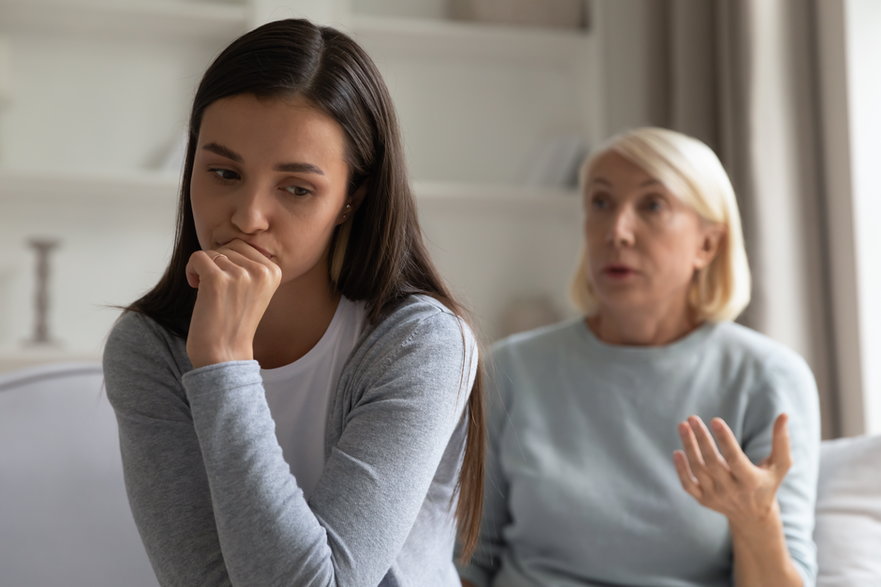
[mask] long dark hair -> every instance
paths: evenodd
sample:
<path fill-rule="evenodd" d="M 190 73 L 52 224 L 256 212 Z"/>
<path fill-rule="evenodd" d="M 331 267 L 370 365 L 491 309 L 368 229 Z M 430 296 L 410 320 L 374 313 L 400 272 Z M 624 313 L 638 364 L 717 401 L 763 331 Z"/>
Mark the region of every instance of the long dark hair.
<path fill-rule="evenodd" d="M 359 45 L 335 29 L 316 26 L 308 21 L 291 19 L 268 23 L 240 37 L 222 52 L 207 69 L 196 92 L 189 124 L 189 136 L 180 194 L 175 243 L 169 266 L 156 286 L 126 309 L 145 314 L 178 336 L 186 338 L 196 296 L 185 277 L 185 268 L 191 254 L 199 249 L 189 195 L 196 147 L 203 113 L 209 105 L 222 98 L 243 94 L 270 97 L 300 96 L 335 119 L 346 135 L 350 195 L 360 188 L 366 193 L 353 219 L 338 226 L 331 242 L 329 273 L 337 290 L 350 299 L 366 301 L 370 323 L 377 323 L 409 295 L 420 293 L 435 297 L 460 316 L 466 315 L 438 274 L 424 245 L 406 170 L 398 124 L 389 93 L 376 66 Z M 464 560 L 471 554 L 477 539 L 483 499 L 484 428 L 481 377 L 479 372 L 468 402 L 468 436 L 458 487 L 457 519 Z"/>

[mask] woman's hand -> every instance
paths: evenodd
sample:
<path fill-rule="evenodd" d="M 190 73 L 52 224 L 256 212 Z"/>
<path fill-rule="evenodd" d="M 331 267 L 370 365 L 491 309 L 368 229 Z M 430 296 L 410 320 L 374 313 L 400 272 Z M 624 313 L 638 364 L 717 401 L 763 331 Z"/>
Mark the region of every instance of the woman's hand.
<path fill-rule="evenodd" d="M 772 432 L 772 453 L 757 466 L 752 463 L 740 447 L 732 431 L 722 419 L 715 418 L 710 422 L 718 444 L 700 418 L 692 415 L 687 422 L 679 423 L 679 432 L 684 450 L 674 451 L 674 462 L 683 488 L 702 505 L 725 515 L 733 528 L 765 520 L 777 510 L 776 493 L 791 465 L 791 458 L 786 414 L 781 414 L 775 421 Z"/>
<path fill-rule="evenodd" d="M 253 359 L 253 340 L 258 325 L 281 280 L 281 270 L 277 265 L 252 246 L 241 240 L 235 239 L 216 250 L 200 250 L 192 254 L 186 267 L 186 276 L 189 284 L 198 290 L 187 339 L 187 352 L 194 368 L 227 361 Z"/>

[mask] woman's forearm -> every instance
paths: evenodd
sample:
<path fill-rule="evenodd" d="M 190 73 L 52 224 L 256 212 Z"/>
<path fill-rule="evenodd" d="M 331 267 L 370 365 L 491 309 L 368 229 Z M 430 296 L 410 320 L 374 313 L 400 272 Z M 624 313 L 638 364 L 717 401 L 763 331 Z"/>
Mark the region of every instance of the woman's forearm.
<path fill-rule="evenodd" d="M 776 502 L 765 517 L 745 521 L 729 520 L 732 536 L 735 587 L 803 587 L 803 581 L 790 557 L 786 543 L 779 509 Z"/>

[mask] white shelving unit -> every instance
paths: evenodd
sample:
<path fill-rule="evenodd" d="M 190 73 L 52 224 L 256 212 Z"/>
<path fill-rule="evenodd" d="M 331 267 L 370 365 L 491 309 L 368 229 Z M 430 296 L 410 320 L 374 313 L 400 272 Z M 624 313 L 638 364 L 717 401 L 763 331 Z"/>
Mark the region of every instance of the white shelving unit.
<path fill-rule="evenodd" d="M 133 35 L 143 37 L 170 36 L 211 38 L 227 40 L 241 33 L 247 26 L 250 14 L 245 4 L 226 2 L 169 0 L 0 0 L 0 31 L 36 34 L 59 33 L 66 35 L 87 33 L 102 36 L 128 37 Z"/>
<path fill-rule="evenodd" d="M 57 204 L 101 206 L 110 208 L 131 205 L 133 201 L 155 202 L 158 206 L 173 206 L 179 195 L 179 178 L 175 175 L 150 171 L 102 172 L 39 173 L 32 171 L 8 170 L 0 169 L 0 201 L 9 202 L 20 199 L 49 202 Z M 71 199 L 71 193 L 77 194 L 76 198 Z"/>
<path fill-rule="evenodd" d="M 583 32 L 563 32 L 536 27 L 517 27 L 501 25 L 464 23 L 460 21 L 454 21 L 407 17 L 387 17 L 368 15 L 353 16 L 351 24 L 351 31 L 367 45 L 385 50 L 406 52 L 410 56 L 414 55 L 434 57 L 440 55 L 468 59 L 501 59 L 521 64 L 536 64 L 559 63 L 574 66 L 588 48 L 590 36 Z"/>
<path fill-rule="evenodd" d="M 407 17 L 375 9 L 365 0 L 0 0 L 0 39 L 8 49 L 9 104 L 0 104 L 0 245 L 0 370 L 19 364 L 98 356 L 104 335 L 116 316 L 104 306 L 126 304 L 156 281 L 168 257 L 179 185 L 178 171 L 155 167 L 155 161 L 182 137 L 192 93 L 210 59 L 233 38 L 262 21 L 302 15 L 323 20 L 350 33 L 373 56 L 389 85 L 401 122 L 412 180 L 426 237 L 441 270 L 479 318 L 481 330 L 492 340 L 505 330 L 498 322 L 508 301 L 540 296 L 550 298 L 565 315 L 564 285 L 580 245 L 580 199 L 573 188 L 560 185 L 536 185 L 534 167 L 545 159 L 559 137 L 583 136 L 588 145 L 602 136 L 602 104 L 595 84 L 601 64 L 594 32 L 466 23 L 443 18 L 440 0 L 405 3 Z M 21 341 L 27 339 L 32 291 L 30 257 L 24 241 L 32 234 L 55 234 L 61 241 L 52 282 L 54 334 L 65 344 L 57 349 L 22 351 Z"/>
<path fill-rule="evenodd" d="M 180 181 L 178 176 L 166 173 L 149 172 L 101 173 L 55 173 L 43 174 L 32 171 L 8 170 L 0 169 L 0 201 L 10 202 L 20 198 L 51 203 L 65 203 L 72 206 L 87 204 L 112 207 L 129 205 L 134 201 L 154 203 L 158 206 L 174 205 L 179 197 Z M 511 204 L 537 208 L 532 211 L 540 213 L 542 209 L 553 211 L 576 212 L 582 203 L 575 190 L 552 188 L 507 186 L 499 184 L 472 184 L 447 181 L 417 181 L 412 184 L 414 196 L 423 202 L 459 202 L 465 204 L 484 203 L 488 205 Z M 70 199 L 71 192 L 78 194 L 75 200 Z"/>
<path fill-rule="evenodd" d="M 570 313 L 565 291 L 581 245 L 581 199 L 573 187 L 557 183 L 540 185 L 544 166 L 571 143 L 574 136 L 583 137 L 586 149 L 604 136 L 602 95 L 597 82 L 602 68 L 598 35 L 593 31 L 463 22 L 447 18 L 443 0 L 412 2 L 396 0 L 351 0 L 347 29 L 375 59 L 389 86 L 403 130 L 407 156 L 419 200 L 422 225 L 435 260 L 453 288 L 472 309 L 486 338 L 494 339 L 508 332 L 504 320 L 509 309 L 526 300 L 543 300 L 564 316 Z"/>

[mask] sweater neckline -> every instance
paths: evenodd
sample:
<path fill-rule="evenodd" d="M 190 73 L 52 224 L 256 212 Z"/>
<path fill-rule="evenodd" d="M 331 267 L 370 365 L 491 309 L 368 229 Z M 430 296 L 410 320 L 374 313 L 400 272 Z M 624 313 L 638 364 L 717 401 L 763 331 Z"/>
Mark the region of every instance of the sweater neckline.
<path fill-rule="evenodd" d="M 670 343 L 662 345 L 645 346 L 614 344 L 605 342 L 599 339 L 587 324 L 585 318 L 581 317 L 575 325 L 578 336 L 588 346 L 590 350 L 610 360 L 648 360 L 657 359 L 689 353 L 701 347 L 712 334 L 719 324 L 707 321 L 686 335 Z"/>

